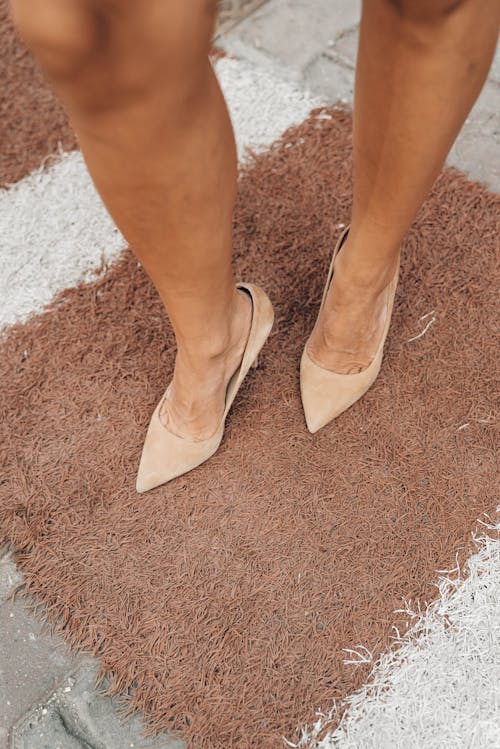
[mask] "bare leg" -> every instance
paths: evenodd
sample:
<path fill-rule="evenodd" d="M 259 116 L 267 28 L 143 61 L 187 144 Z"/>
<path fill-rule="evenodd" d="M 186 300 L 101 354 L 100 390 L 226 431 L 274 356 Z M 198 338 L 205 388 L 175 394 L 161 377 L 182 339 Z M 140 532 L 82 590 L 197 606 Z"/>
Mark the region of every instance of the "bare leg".
<path fill-rule="evenodd" d="M 358 372 L 368 366 L 378 346 L 384 322 L 384 289 L 395 273 L 401 241 L 438 174 L 450 148 L 481 89 L 493 58 L 500 14 L 500 3 L 496 0 L 364 0 L 360 32 L 354 110 L 354 200 L 350 234 L 335 262 L 335 272 L 325 308 L 308 349 L 312 359 L 328 369 L 342 373 Z"/>
<path fill-rule="evenodd" d="M 10 0 L 14 22 L 67 109 L 91 175 L 108 210 L 153 281 L 165 305 L 176 336 L 177 352 L 171 397 L 161 415 L 163 423 L 176 434 L 202 440 L 213 433 L 223 412 L 226 383 L 240 362 L 250 326 L 251 304 L 247 295 L 236 290 L 231 265 L 232 243 L 232 214 L 235 197 L 237 168 L 234 137 L 224 100 L 207 55 L 216 8 L 216 0 L 194 0 L 188 4 L 172 0 Z"/>

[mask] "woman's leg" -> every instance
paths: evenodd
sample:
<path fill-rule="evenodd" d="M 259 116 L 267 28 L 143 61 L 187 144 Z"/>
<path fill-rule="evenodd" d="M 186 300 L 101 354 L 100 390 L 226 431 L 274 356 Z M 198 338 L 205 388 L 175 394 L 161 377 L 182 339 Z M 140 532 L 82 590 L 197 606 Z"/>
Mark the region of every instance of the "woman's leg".
<path fill-rule="evenodd" d="M 335 272 L 325 308 L 308 349 L 316 362 L 338 373 L 355 373 L 368 366 L 378 346 L 384 323 L 384 288 L 395 272 L 401 241 L 438 174 L 449 150 L 484 83 L 494 54 L 500 11 L 499 0 L 364 0 L 357 63 L 354 112 L 354 202 L 349 236 L 335 262 Z"/>
<path fill-rule="evenodd" d="M 240 362 L 251 320 L 251 303 L 246 293 L 236 291 L 231 265 L 232 243 L 232 214 L 236 190 L 237 167 L 234 138 L 226 106 L 208 58 L 217 0 L 192 0 L 189 4 L 172 0 L 11 0 L 12 19 L 67 109 L 91 175 L 108 210 L 153 281 L 165 305 L 175 333 L 178 348 L 171 397 L 160 417 L 173 433 L 202 439 L 212 434 L 223 412 L 226 383 Z"/>

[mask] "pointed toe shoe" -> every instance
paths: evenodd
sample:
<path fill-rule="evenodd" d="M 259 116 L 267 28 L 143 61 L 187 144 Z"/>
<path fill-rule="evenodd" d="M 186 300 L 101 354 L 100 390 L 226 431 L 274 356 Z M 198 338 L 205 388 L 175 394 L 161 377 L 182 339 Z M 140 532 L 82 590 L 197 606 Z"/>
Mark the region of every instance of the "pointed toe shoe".
<path fill-rule="evenodd" d="M 376 352 L 370 364 L 362 371 L 351 374 L 337 373 L 324 368 L 312 360 L 308 353 L 308 346 L 311 336 L 304 347 L 300 364 L 300 391 L 307 428 L 313 434 L 338 416 L 364 395 L 374 382 L 381 368 L 385 341 L 388 333 L 399 274 L 399 263 L 392 280 L 388 283 L 385 322 L 383 332 Z M 324 306 L 332 278 L 334 261 L 348 234 L 348 226 L 340 237 L 334 250 L 319 312 Z"/>
<path fill-rule="evenodd" d="M 136 491 L 142 493 L 167 482 L 197 467 L 211 457 L 217 450 L 222 440 L 226 417 L 239 388 L 250 368 L 257 366 L 257 357 L 272 328 L 274 317 L 273 308 L 269 299 L 263 290 L 254 284 L 239 282 L 236 287 L 248 293 L 252 302 L 252 320 L 249 335 L 240 365 L 227 384 L 224 412 L 215 433 L 207 440 L 195 441 L 180 437 L 168 431 L 159 418 L 162 403 L 168 392 L 169 386 L 158 403 L 151 418 L 144 443 L 136 481 Z"/>

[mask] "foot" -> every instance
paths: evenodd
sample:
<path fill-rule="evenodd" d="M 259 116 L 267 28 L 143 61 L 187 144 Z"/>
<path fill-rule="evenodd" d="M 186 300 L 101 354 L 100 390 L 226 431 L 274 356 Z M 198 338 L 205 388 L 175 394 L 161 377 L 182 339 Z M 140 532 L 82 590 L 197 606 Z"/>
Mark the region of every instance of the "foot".
<path fill-rule="evenodd" d="M 390 282 L 395 275 L 398 259 L 384 270 L 358 267 L 353 268 L 348 256 L 348 239 L 334 260 L 334 273 L 324 306 L 317 320 L 308 345 L 307 351 L 313 362 L 326 369 L 341 374 L 352 374 L 360 372 L 368 367 L 376 354 L 384 329 Z"/>
<path fill-rule="evenodd" d="M 201 352 L 194 363 L 186 360 L 182 353 L 178 353 L 171 385 L 163 402 L 159 417 L 162 425 L 175 435 L 195 441 L 201 441 L 209 438 L 215 433 L 223 415 L 227 385 L 231 377 L 240 365 L 249 335 L 252 318 L 252 300 L 245 291 L 235 290 L 233 309 L 231 315 L 228 334 L 221 341 L 212 343 L 212 353 L 208 354 Z"/>

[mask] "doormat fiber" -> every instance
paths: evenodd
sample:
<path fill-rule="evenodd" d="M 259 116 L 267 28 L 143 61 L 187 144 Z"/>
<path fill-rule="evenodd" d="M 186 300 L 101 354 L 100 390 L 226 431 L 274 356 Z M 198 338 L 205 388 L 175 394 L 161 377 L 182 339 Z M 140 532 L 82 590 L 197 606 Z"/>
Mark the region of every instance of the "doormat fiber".
<path fill-rule="evenodd" d="M 96 280 L 62 292 L 46 311 L 4 331 L 1 354 L 1 444 L 0 529 L 18 550 L 28 592 L 44 605 L 44 618 L 72 645 L 100 655 L 101 677 L 111 676 L 110 694 L 121 693 L 123 711 L 144 710 L 151 734 L 166 728 L 180 734 L 191 747 L 278 747 L 284 737 L 297 741 L 300 726 L 363 684 L 370 667 L 345 665 L 346 649 L 363 643 L 375 655 L 390 642 L 393 624 L 404 628 L 404 615 L 395 613 L 403 599 L 430 600 L 436 572 L 465 557 L 476 520 L 495 506 L 493 403 L 496 240 L 498 233 L 498 198 L 450 169 L 442 174 L 403 244 L 401 276 L 383 366 L 376 383 L 362 400 L 314 436 L 305 427 L 299 396 L 298 367 L 300 353 L 315 318 L 331 253 L 341 226 L 349 220 L 351 193 L 351 119 L 343 110 L 317 110 L 301 125 L 290 129 L 269 151 L 251 156 L 241 174 L 234 226 L 236 276 L 263 285 L 275 305 L 276 323 L 257 370 L 245 382 L 229 415 L 223 443 L 214 457 L 194 471 L 142 496 L 135 493 L 135 476 L 147 423 L 173 369 L 174 339 L 153 286 L 128 249 Z"/>
<path fill-rule="evenodd" d="M 167 729 L 179 734 L 191 749 L 273 749 L 299 740 L 301 727 L 360 687 L 369 675 L 369 662 L 354 668 L 345 649 L 363 645 L 375 657 L 392 642 L 393 627 L 406 628 L 402 599 L 423 602 L 436 597 L 436 569 L 451 569 L 467 555 L 477 520 L 495 509 L 494 427 L 496 284 L 498 274 L 499 198 L 451 169 L 442 173 L 403 244 L 401 274 L 381 374 L 364 398 L 318 434 L 308 434 L 300 405 L 298 370 L 301 351 L 316 317 L 331 252 L 351 208 L 351 118 L 346 111 L 322 109 L 288 131 L 267 151 L 251 156 L 241 171 L 234 225 L 236 277 L 261 284 L 273 300 L 277 320 L 258 367 L 244 382 L 228 418 L 224 439 L 216 455 L 193 472 L 142 496 L 135 493 L 135 475 L 150 414 L 171 376 L 175 352 L 173 336 L 155 290 L 128 248 L 93 281 L 63 291 L 45 311 L 4 329 L 0 339 L 0 539 L 10 540 L 25 576 L 24 592 L 40 604 L 39 615 L 72 646 L 100 656 L 100 680 L 110 677 L 109 693 L 119 695 L 123 713 L 142 709 L 151 735 Z M 9 24 L 5 0 L 0 0 L 0 60 L 4 70 L 0 117 L 3 126 L 0 185 L 14 184 L 55 153 L 79 147 L 66 116 Z"/>

